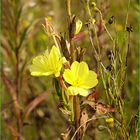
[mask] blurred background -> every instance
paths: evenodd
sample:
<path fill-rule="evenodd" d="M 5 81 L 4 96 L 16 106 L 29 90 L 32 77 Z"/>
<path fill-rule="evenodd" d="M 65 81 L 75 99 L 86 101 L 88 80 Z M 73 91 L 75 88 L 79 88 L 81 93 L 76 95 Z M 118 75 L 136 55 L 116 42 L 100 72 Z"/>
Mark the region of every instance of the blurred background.
<path fill-rule="evenodd" d="M 23 139 L 28 140 L 59 140 L 61 135 L 65 131 L 68 126 L 68 123 L 66 118 L 58 108 L 59 104 L 58 98 L 55 93 L 55 91 L 52 87 L 54 81 L 50 82 L 52 78 L 48 77 L 33 77 L 30 75 L 29 68 L 32 58 L 41 53 L 49 47 L 53 46 L 53 40 L 46 35 L 42 25 L 44 22 L 45 17 L 50 16 L 57 31 L 64 35 L 67 30 L 67 23 L 66 0 L 2 0 L 2 18 L 1 51 L 2 55 L 1 64 L 2 82 L 0 92 L 1 111 L 0 115 L 1 119 L 1 136 L 2 140 L 10 140 L 14 139 L 12 135 L 16 135 L 17 118 L 25 111 L 31 109 L 28 113 L 28 117 L 24 119 L 23 128 Z M 128 24 L 131 24 L 133 28 L 130 38 L 130 50 L 128 59 L 127 80 L 127 84 L 124 88 L 124 92 L 126 92 L 126 113 L 127 111 L 126 120 L 128 116 L 137 114 L 138 104 L 138 14 L 140 11 L 138 5 L 138 0 L 131 0 L 128 16 Z M 125 19 L 127 11 L 128 0 L 94 0 L 102 11 L 104 20 L 107 22 L 111 16 L 115 16 L 117 31 L 121 31 L 125 23 Z M 90 48 L 91 46 L 88 37 L 86 37 L 79 42 L 78 45 L 86 49 L 86 53 L 84 58 L 90 66 L 91 69 L 94 69 L 95 63 L 94 65 L 93 54 Z M 82 0 L 72 0 L 72 13 L 75 14 L 85 24 L 87 20 Z M 91 132 L 86 134 L 85 140 L 93 140 L 91 139 L 102 140 L 100 139 L 108 140 L 110 139 L 109 134 L 105 131 L 96 130 L 94 139 Z M 110 47 L 105 34 L 102 34 L 102 45 L 105 50 Z M 104 92 L 101 84 L 99 82 L 98 89 L 101 95 L 100 99 L 105 102 Z M 19 92 L 18 99 L 20 105 L 16 102 L 15 95 Z M 108 24 L 107 25 L 108 29 L 113 33 L 113 28 Z M 108 61 L 104 60 L 104 64 L 106 65 Z M 24 111 L 16 112 L 15 109 Z M 86 30 L 83 25 L 82 31 Z M 36 101 L 39 104 L 36 106 Z M 40 97 L 42 94 L 45 96 Z"/>

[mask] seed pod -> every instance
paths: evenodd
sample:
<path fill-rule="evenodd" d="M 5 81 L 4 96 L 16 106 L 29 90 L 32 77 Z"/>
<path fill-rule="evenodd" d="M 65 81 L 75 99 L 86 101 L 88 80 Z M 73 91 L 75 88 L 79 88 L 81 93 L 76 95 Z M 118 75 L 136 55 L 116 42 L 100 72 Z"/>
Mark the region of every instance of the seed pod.
<path fill-rule="evenodd" d="M 115 18 L 114 16 L 111 16 L 108 21 L 109 24 L 112 24 L 114 22 Z"/>
<path fill-rule="evenodd" d="M 133 32 L 133 27 L 130 25 L 126 27 L 126 31 L 131 32 Z"/>
<path fill-rule="evenodd" d="M 66 41 L 61 35 L 60 43 L 63 54 L 67 60 L 68 60 L 70 56 L 67 45 Z"/>
<path fill-rule="evenodd" d="M 107 49 L 106 54 L 109 60 L 111 60 L 111 54 L 112 56 L 111 51 L 110 49 L 109 49 Z"/>
<path fill-rule="evenodd" d="M 71 20 L 71 22 L 69 26 L 69 34 L 70 38 L 73 38 L 75 33 L 76 25 L 76 16 L 74 14 Z"/>
<path fill-rule="evenodd" d="M 112 65 L 110 64 L 105 68 L 109 71 L 113 70 L 112 69 Z"/>
<path fill-rule="evenodd" d="M 85 53 L 85 49 L 78 47 L 76 50 L 76 59 L 79 63 L 80 62 L 83 60 L 83 57 Z"/>

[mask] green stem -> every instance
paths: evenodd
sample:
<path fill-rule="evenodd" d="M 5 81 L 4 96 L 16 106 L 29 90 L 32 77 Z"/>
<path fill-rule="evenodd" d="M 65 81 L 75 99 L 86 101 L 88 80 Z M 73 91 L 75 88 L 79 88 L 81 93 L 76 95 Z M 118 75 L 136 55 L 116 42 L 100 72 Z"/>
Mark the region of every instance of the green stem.
<path fill-rule="evenodd" d="M 128 20 L 128 12 L 130 5 L 130 0 L 128 2 L 127 11 L 125 23 L 125 27 L 124 30 L 126 30 L 126 28 Z"/>
<path fill-rule="evenodd" d="M 67 8 L 67 12 L 70 19 L 71 19 L 71 0 L 66 0 Z"/>
<path fill-rule="evenodd" d="M 101 12 L 97 7 L 97 10 L 99 13 L 101 17 L 101 20 L 103 24 L 103 26 L 111 40 L 114 42 L 112 35 L 110 33 L 107 28 L 105 24 L 105 20 L 104 22 L 103 17 Z"/>
<path fill-rule="evenodd" d="M 55 35 L 52 35 L 54 42 L 57 48 L 59 48 L 59 46 L 56 39 Z"/>

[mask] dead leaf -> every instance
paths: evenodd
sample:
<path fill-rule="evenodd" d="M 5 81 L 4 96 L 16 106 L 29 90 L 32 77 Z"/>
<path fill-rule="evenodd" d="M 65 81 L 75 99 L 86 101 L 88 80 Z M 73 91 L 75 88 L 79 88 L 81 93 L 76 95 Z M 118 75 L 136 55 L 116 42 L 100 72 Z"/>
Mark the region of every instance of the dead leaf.
<path fill-rule="evenodd" d="M 91 91 L 93 92 L 89 94 L 86 98 L 86 100 L 93 101 L 97 101 L 98 100 L 100 95 L 98 91 L 97 90 L 95 91 Z"/>
<path fill-rule="evenodd" d="M 83 106 L 85 104 L 90 106 L 94 109 L 95 109 L 95 105 L 97 101 L 99 98 L 99 92 L 98 91 L 94 91 L 90 94 L 89 94 L 83 102 Z"/>
<path fill-rule="evenodd" d="M 97 104 L 93 101 L 86 100 L 81 104 L 85 105 L 88 105 L 94 109 L 95 109 L 95 104 Z"/>
<path fill-rule="evenodd" d="M 80 127 L 82 125 L 80 132 L 81 137 L 83 137 L 84 134 L 87 128 L 87 123 L 86 123 L 89 118 L 88 114 L 86 109 L 83 109 L 81 113 L 80 123 Z"/>
<path fill-rule="evenodd" d="M 70 111 L 61 107 L 61 108 L 58 109 L 62 112 L 62 113 L 66 115 L 70 115 L 72 113 Z"/>
<path fill-rule="evenodd" d="M 99 115 L 103 115 L 110 112 L 115 112 L 115 108 L 114 108 L 109 105 L 108 105 L 98 102 L 96 105 L 96 114 Z"/>
<path fill-rule="evenodd" d="M 71 125 L 66 131 L 65 133 L 61 133 L 62 139 L 63 140 L 70 140 L 70 134 L 72 130 L 72 129 Z"/>

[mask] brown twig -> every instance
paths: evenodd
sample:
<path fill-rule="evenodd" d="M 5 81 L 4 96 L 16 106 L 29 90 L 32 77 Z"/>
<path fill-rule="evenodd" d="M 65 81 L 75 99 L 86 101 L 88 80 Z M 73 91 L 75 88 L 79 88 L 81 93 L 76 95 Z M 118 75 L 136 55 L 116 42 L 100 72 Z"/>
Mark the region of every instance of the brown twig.
<path fill-rule="evenodd" d="M 25 118 L 27 118 L 30 114 L 36 107 L 38 105 L 44 100 L 45 100 L 48 95 L 48 94 L 49 93 L 45 92 L 43 93 L 38 96 L 32 101 L 31 101 L 27 107 L 26 106 L 25 113 Z"/>
<path fill-rule="evenodd" d="M 80 106 L 79 97 L 78 96 L 74 96 L 74 110 L 75 118 L 74 116 L 75 122 L 75 129 L 76 131 L 79 127 L 80 113 Z M 80 131 L 78 131 L 76 135 L 76 140 L 80 140 Z"/>
<path fill-rule="evenodd" d="M 14 140 L 18 140 L 17 139 L 19 135 L 16 129 L 14 128 L 8 115 L 6 112 L 2 112 L 4 113 L 2 114 L 5 122 L 8 128 L 11 132 L 14 138 Z"/>

